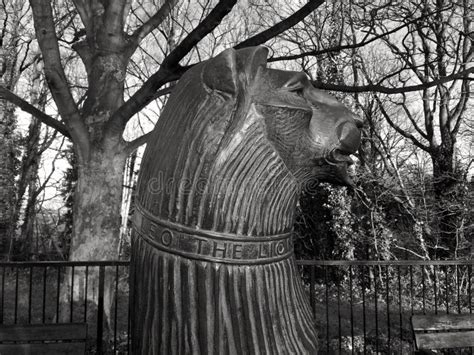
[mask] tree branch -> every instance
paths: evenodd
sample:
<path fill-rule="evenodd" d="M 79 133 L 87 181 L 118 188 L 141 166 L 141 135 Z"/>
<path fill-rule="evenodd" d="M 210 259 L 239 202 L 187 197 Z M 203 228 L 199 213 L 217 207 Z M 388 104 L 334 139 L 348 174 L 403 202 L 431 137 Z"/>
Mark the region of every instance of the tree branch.
<path fill-rule="evenodd" d="M 178 1 L 179 0 L 167 0 L 155 14 L 150 18 L 132 34 L 131 39 L 131 53 L 137 48 L 139 44 L 144 38 L 161 24 L 167 17 Z"/>
<path fill-rule="evenodd" d="M 10 102 L 14 104 L 18 107 L 25 112 L 30 114 L 45 124 L 53 128 L 59 132 L 66 137 L 71 138 L 70 134 L 66 125 L 43 112 L 38 109 L 6 88 L 0 86 L 0 98 Z"/>
<path fill-rule="evenodd" d="M 102 24 L 99 31 L 95 34 L 97 43 L 101 49 L 112 50 L 116 50 L 118 49 L 123 50 L 124 34 L 124 13 L 127 1 L 125 0 L 117 0 L 113 1 L 108 1 L 104 3 L 104 12 L 102 16 Z"/>
<path fill-rule="evenodd" d="M 290 28 L 294 26 L 311 13 L 317 8 L 324 3 L 325 0 L 310 0 L 309 2 L 293 14 L 287 18 L 278 23 L 266 30 L 242 42 L 234 47 L 236 49 L 260 45 L 264 43 L 285 31 Z"/>
<path fill-rule="evenodd" d="M 237 0 L 220 0 L 214 8 L 194 30 L 163 60 L 162 67 L 172 69 L 177 67 L 179 63 L 203 38 L 214 30 L 221 22 L 224 17 L 230 12 L 237 2 Z"/>
<path fill-rule="evenodd" d="M 394 87 L 394 88 L 376 84 L 372 84 L 361 86 L 350 86 L 334 84 L 325 83 L 314 81 L 311 83 L 317 88 L 333 91 L 345 92 L 349 92 L 353 93 L 358 92 L 375 92 L 387 94 L 397 94 L 409 92 L 422 90 L 449 82 L 453 80 L 463 79 L 464 80 L 473 80 L 474 78 L 465 78 L 469 74 L 474 73 L 474 66 L 451 75 L 446 76 L 436 80 L 416 85 L 401 87 Z"/>
<path fill-rule="evenodd" d="M 123 128 L 130 119 L 144 107 L 156 98 L 157 90 L 165 84 L 179 79 L 180 75 L 179 76 L 161 67 L 158 71 L 151 76 L 124 104 L 118 109 L 113 114 L 107 125 L 111 128 L 114 127 Z"/>
<path fill-rule="evenodd" d="M 162 62 L 160 69 L 156 72 L 114 113 L 109 121 L 110 127 L 115 126 L 125 126 L 129 119 L 154 99 L 156 91 L 166 83 L 177 80 L 184 72 L 179 65 L 180 60 L 186 56 L 198 42 L 217 27 L 225 16 L 231 11 L 237 0 L 221 0 L 209 14 Z"/>
<path fill-rule="evenodd" d="M 89 31 L 91 26 L 91 16 L 90 5 L 88 4 L 83 0 L 72 0 L 72 1 L 78 12 L 86 31 Z"/>
<path fill-rule="evenodd" d="M 414 145 L 427 152 L 429 152 L 430 148 L 422 143 L 414 136 L 410 133 L 404 130 L 393 121 L 388 113 L 385 109 L 382 102 L 378 96 L 379 95 L 375 95 L 375 98 L 382 113 L 389 124 L 395 130 L 404 137 L 410 140 Z"/>
<path fill-rule="evenodd" d="M 153 96 L 152 100 L 155 100 L 162 96 L 170 94 L 173 90 L 175 88 L 176 84 L 173 84 L 163 89 L 156 91 Z"/>
<path fill-rule="evenodd" d="M 88 155 L 89 147 L 88 132 L 82 120 L 69 88 L 61 61 L 58 43 L 55 31 L 51 5 L 50 0 L 30 0 L 34 21 L 35 33 L 42 53 L 44 64 L 44 70 L 47 82 L 54 100 L 58 108 L 59 113 L 68 127 L 72 139 L 84 155 Z"/>
<path fill-rule="evenodd" d="M 417 132 L 425 139 L 429 140 L 429 137 L 427 133 L 423 131 L 410 111 L 406 104 L 406 97 L 405 93 L 402 94 L 403 98 L 403 102 L 399 105 L 401 105 L 406 115 Z M 429 114 L 426 111 L 425 114 Z"/>
<path fill-rule="evenodd" d="M 152 131 L 145 134 L 137 138 L 132 141 L 128 142 L 128 143 L 125 148 L 125 151 L 127 155 L 131 154 L 134 151 L 140 147 L 141 145 L 146 144 L 151 135 L 153 131 L 152 129 Z"/>
<path fill-rule="evenodd" d="M 461 123 L 463 119 L 463 113 L 465 112 L 470 95 L 471 91 L 470 88 L 471 88 L 470 84 L 467 80 L 462 82 L 461 89 L 461 97 L 456 105 L 449 113 L 452 122 L 454 122 L 454 125 L 452 125 L 451 132 L 454 136 L 458 133 Z"/>
<path fill-rule="evenodd" d="M 364 38 L 361 42 L 344 45 L 339 45 L 319 50 L 315 50 L 304 52 L 297 54 L 288 56 L 268 58 L 268 62 L 272 62 L 284 60 L 293 60 L 298 59 L 309 56 L 316 56 L 320 55 L 334 52 L 338 52 L 349 49 L 356 49 L 362 47 L 375 41 L 379 39 L 383 38 L 400 30 L 429 16 L 437 11 L 432 12 L 411 20 L 388 31 L 377 35 L 369 39 Z M 320 2 L 323 3 L 324 1 Z"/>

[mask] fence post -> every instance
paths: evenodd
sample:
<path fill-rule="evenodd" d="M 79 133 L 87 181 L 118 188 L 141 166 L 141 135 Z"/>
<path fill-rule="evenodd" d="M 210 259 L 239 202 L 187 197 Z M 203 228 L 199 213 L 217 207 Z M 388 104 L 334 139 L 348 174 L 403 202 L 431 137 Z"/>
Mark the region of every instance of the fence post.
<path fill-rule="evenodd" d="M 315 317 L 316 319 L 316 311 L 315 298 L 316 300 L 315 291 L 315 282 L 316 284 L 315 277 L 315 266 L 313 265 L 311 265 L 310 270 L 310 303 L 314 319 Z"/>
<path fill-rule="evenodd" d="M 104 304 L 104 288 L 105 270 L 105 266 L 101 265 L 99 268 L 99 280 L 98 299 L 98 303 L 97 326 L 97 338 L 96 340 L 97 354 L 103 354 L 102 344 L 103 346 L 103 326 Z"/>

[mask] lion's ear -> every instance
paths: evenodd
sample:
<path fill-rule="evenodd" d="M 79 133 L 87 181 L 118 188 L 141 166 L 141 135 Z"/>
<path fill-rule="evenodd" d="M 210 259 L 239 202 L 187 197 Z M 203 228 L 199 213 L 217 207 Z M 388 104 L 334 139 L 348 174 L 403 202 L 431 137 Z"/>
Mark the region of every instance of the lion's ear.
<path fill-rule="evenodd" d="M 205 65 L 202 74 L 203 83 L 211 90 L 217 90 L 231 95 L 237 93 L 236 65 L 235 49 L 227 49 L 214 58 L 210 59 Z"/>
<path fill-rule="evenodd" d="M 249 47 L 237 50 L 237 57 L 238 65 L 247 78 L 247 83 L 249 84 L 253 83 L 254 79 L 257 74 L 259 67 L 265 67 L 267 63 L 268 49 L 267 47 L 259 46 Z"/>
<path fill-rule="evenodd" d="M 227 49 L 214 58 L 209 60 L 205 65 L 203 71 L 202 76 L 204 84 L 210 89 L 220 91 L 234 96 L 245 80 L 247 85 L 252 83 L 260 66 L 265 66 L 268 50 L 266 47 L 250 47 L 237 50 L 231 49 Z M 244 77 L 238 75 L 244 73 Z"/>

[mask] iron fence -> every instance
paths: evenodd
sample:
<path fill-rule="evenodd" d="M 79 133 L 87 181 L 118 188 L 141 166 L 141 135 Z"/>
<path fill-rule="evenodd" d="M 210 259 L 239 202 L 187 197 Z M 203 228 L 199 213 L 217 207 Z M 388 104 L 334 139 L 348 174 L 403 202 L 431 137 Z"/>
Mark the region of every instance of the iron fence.
<path fill-rule="evenodd" d="M 413 352 L 413 338 L 410 325 L 410 315 L 418 313 L 472 313 L 472 268 L 474 261 L 332 261 L 298 260 L 298 264 L 311 304 L 319 331 L 321 354 L 346 353 L 363 353 L 404 354 Z M 86 322 L 88 326 L 88 354 L 127 354 L 129 350 L 129 308 L 128 261 L 105 261 L 101 262 L 18 262 L 0 263 L 0 323 L 8 324 L 72 322 Z"/>
<path fill-rule="evenodd" d="M 413 353 L 414 347 L 410 319 L 412 314 L 472 313 L 472 270 L 473 260 L 455 261 L 328 261 L 298 260 L 298 264 L 306 285 L 319 332 L 321 354 L 345 353 L 394 354 L 406 354 Z M 472 349 L 459 349 L 458 353 L 472 353 Z"/>
<path fill-rule="evenodd" d="M 67 262 L 55 261 L 53 262 L 8 262 L 0 263 L 0 324 L 37 324 L 79 322 L 84 322 L 88 324 L 88 342 L 87 346 L 89 354 L 128 354 L 129 342 L 128 261 Z"/>

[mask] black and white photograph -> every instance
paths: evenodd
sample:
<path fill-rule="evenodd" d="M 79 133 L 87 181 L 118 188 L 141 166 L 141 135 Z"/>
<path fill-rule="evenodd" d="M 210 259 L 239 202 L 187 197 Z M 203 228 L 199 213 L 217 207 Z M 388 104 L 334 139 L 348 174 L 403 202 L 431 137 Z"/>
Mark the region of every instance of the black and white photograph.
<path fill-rule="evenodd" d="M 73 355 L 94 354 L 173 355 L 474 354 L 474 1 L 465 0 L 0 0 L 0 355 Z"/>

